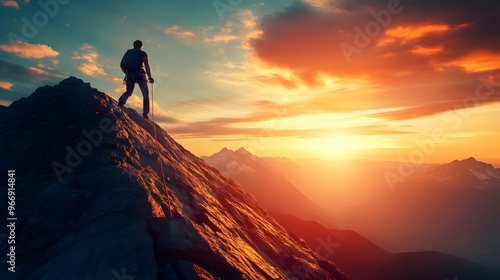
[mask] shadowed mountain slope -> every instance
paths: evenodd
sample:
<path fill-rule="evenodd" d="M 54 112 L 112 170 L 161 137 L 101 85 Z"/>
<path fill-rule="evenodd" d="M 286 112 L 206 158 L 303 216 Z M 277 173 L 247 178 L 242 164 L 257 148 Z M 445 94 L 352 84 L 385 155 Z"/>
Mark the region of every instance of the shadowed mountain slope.
<path fill-rule="evenodd" d="M 328 213 L 308 198 L 291 183 L 286 179 L 269 163 L 270 159 L 266 158 L 260 158 L 241 148 L 235 151 L 225 148 L 209 157 L 201 157 L 208 163 L 237 181 L 246 191 L 254 196 L 261 206 L 263 206 L 266 210 L 280 213 L 291 214 L 303 219 L 310 219 L 319 221 L 325 224 L 329 224 Z"/>
<path fill-rule="evenodd" d="M 305 240 L 310 247 L 323 257 L 336 263 L 354 280 L 377 280 L 381 279 L 400 280 L 442 280 L 446 279 L 475 280 L 489 280 L 500 279 L 500 273 L 486 267 L 462 258 L 434 251 L 395 253 L 391 253 L 379 247 L 366 238 L 353 231 L 328 229 L 313 221 L 305 221 L 289 215 L 277 214 L 272 214 L 274 218 L 292 234 L 296 234 Z"/>

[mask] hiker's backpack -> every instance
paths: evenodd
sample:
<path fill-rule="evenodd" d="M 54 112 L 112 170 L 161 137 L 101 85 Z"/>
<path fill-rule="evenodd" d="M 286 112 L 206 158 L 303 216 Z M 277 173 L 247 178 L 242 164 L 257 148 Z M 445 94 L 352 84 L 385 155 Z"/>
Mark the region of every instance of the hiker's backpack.
<path fill-rule="evenodd" d="M 135 48 L 127 51 L 124 56 L 122 61 L 122 65 L 121 66 L 126 70 L 130 72 L 134 72 L 139 70 L 142 66 L 143 60 L 142 61 L 141 50 L 139 49 Z"/>

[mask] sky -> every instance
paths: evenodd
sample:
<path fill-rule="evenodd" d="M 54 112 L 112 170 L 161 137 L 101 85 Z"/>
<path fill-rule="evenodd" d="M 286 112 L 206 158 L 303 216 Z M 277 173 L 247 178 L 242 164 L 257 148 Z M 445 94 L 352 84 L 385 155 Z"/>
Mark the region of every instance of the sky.
<path fill-rule="evenodd" d="M 385 161 L 444 162 L 471 157 L 500 165 L 500 32 L 499 25 L 500 3 L 495 0 L 462 1 L 452 0 L 431 1 L 415 0 L 278 0 L 268 1 L 234 0 L 138 1 L 0 0 L 0 104 L 5 106 L 32 93 L 37 87 L 56 84 L 68 76 L 76 76 L 116 99 L 124 92 L 123 75 L 118 65 L 124 53 L 137 38 L 143 41 L 155 80 L 154 89 L 155 120 L 176 140 L 196 155 L 210 155 L 225 147 L 235 149 L 242 147 L 259 156 L 325 159 L 329 160 L 366 159 Z M 126 105 L 142 112 L 142 98 L 138 87 Z"/>

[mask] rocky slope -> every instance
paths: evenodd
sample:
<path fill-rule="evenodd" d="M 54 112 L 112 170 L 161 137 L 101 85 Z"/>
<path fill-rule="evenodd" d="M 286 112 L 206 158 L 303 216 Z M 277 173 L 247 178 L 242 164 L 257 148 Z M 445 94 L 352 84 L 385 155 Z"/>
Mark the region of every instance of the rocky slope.
<path fill-rule="evenodd" d="M 5 269 L 8 247 L 6 242 L 0 243 L 1 256 L 0 279 L 259 279 L 348 279 L 332 263 L 318 256 L 303 242 L 293 238 L 277 223 L 234 181 L 183 148 L 157 126 L 158 142 L 153 137 L 153 124 L 132 110 L 118 108 L 114 100 L 78 79 L 71 77 L 52 87 L 47 86 L 38 89 L 29 97 L 13 103 L 8 107 L 0 106 L 0 165 L 3 176 L 8 168 L 16 171 L 16 273 L 9 272 Z M 162 186 L 161 161 L 164 169 L 166 188 Z M 2 191 L 0 197 L 3 202 L 6 198 L 6 191 Z M 6 221 L 7 213 L 2 211 L 1 221 Z M 6 233 L 8 228 L 4 224 L 0 233 Z"/>

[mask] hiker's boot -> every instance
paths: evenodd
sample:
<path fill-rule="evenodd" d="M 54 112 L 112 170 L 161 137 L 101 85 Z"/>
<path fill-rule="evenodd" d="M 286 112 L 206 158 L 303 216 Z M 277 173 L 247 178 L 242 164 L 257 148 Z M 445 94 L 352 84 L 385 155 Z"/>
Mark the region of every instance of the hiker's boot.
<path fill-rule="evenodd" d="M 120 100 L 118 103 L 118 107 L 123 108 L 124 104 L 124 102 L 123 104 Z"/>
<path fill-rule="evenodd" d="M 143 113 L 143 118 L 147 120 L 149 120 L 148 115 L 147 113 Z"/>

